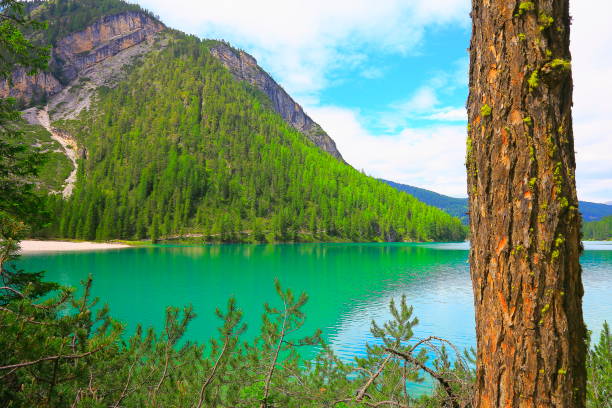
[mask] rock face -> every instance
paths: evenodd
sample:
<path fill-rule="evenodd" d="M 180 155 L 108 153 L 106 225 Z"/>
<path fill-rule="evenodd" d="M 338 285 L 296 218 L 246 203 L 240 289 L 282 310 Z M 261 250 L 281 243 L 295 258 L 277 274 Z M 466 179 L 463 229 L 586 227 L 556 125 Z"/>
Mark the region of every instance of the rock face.
<path fill-rule="evenodd" d="M 10 96 L 28 102 L 44 97 L 45 98 L 56 94 L 62 90 L 66 84 L 77 77 L 79 73 L 124 50 L 150 39 L 158 32 L 165 28 L 161 23 L 142 13 L 134 12 L 126 12 L 115 15 L 105 16 L 82 31 L 71 34 L 60 40 L 54 48 L 52 54 L 52 64 L 54 73 L 45 72 L 32 76 L 27 76 L 24 70 L 17 70 L 13 75 L 13 81 L 10 85 L 5 81 L 0 81 L 0 98 Z"/>
<path fill-rule="evenodd" d="M 282 116 L 284 120 L 306 136 L 317 146 L 338 159 L 343 160 L 333 140 L 326 132 L 303 111 L 302 107 L 291 98 L 283 88 L 270 77 L 262 68 L 257 65 L 257 61 L 250 55 L 242 51 L 235 50 L 222 42 L 210 48 L 211 54 L 227 67 L 234 77 L 253 85 L 268 96 L 272 103 L 274 110 Z"/>
<path fill-rule="evenodd" d="M 103 86 L 112 88 L 127 77 L 127 72 L 124 68 L 132 64 L 140 57 L 156 49 L 160 50 L 167 45 L 168 39 L 161 33 L 155 36 L 155 41 L 149 39 L 119 52 L 79 72 L 78 76 L 64 87 L 61 91 L 49 98 L 47 106 L 52 121 L 63 119 L 76 119 L 81 111 L 89 108 L 98 89 Z"/>
<path fill-rule="evenodd" d="M 13 73 L 12 78 L 12 84 L 9 85 L 8 81 L 0 80 L 0 98 L 11 97 L 28 101 L 39 100 L 49 95 L 53 95 L 62 89 L 61 83 L 50 73 L 44 72 L 33 76 L 29 76 L 24 69 L 20 68 Z"/>
<path fill-rule="evenodd" d="M 116 15 L 106 16 L 84 30 L 70 35 L 60 40 L 54 50 L 54 58 L 57 64 L 61 66 L 61 75 L 63 80 L 69 81 L 75 78 L 79 72 L 96 64 L 109 57 L 117 54 L 123 50 L 145 41 L 156 33 L 164 29 L 163 25 L 145 14 L 134 12 L 127 12 Z"/>

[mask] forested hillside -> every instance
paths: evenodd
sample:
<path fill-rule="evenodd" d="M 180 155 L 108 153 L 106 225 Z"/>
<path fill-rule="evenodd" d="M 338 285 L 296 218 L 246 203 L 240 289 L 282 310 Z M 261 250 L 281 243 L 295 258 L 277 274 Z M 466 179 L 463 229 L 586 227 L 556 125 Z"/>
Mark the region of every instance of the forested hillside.
<path fill-rule="evenodd" d="M 81 158 L 75 192 L 67 201 L 54 196 L 51 200 L 59 221 L 42 233 L 48 236 L 84 239 L 135 239 L 189 236 L 219 241 L 373 240 L 463 240 L 466 233 L 459 220 L 446 214 L 357 171 L 314 146 L 306 137 L 285 123 L 280 116 L 271 110 L 269 98 L 245 83 L 237 81 L 207 50 L 211 43 L 173 32 L 164 34 L 171 37 L 169 44 L 149 54 L 133 67 L 127 79 L 115 87 L 100 89 L 97 102 L 75 120 L 55 122 L 54 126 L 70 133 L 87 154 Z"/>
<path fill-rule="evenodd" d="M 585 222 L 583 225 L 583 239 L 588 240 L 612 240 L 612 216 L 607 216 L 598 221 Z"/>

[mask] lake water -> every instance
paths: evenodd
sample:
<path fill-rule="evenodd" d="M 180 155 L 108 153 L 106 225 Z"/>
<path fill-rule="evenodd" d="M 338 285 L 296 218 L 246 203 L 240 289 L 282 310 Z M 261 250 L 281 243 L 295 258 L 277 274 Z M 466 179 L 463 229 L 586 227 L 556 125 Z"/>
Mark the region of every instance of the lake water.
<path fill-rule="evenodd" d="M 308 334 L 321 327 L 327 340 L 341 356 L 349 358 L 364 351 L 364 342 L 372 340 L 369 330 L 371 320 L 384 321 L 389 318 L 388 305 L 390 300 L 405 294 L 421 323 L 415 330 L 415 337 L 434 335 L 446 338 L 461 348 L 475 346 L 473 302 L 467 259 L 467 244 L 386 244 L 324 244 L 157 246 L 98 252 L 33 255 L 23 257 L 18 265 L 29 271 L 47 270 L 47 279 L 75 287 L 90 274 L 94 277 L 93 293 L 109 305 L 113 316 L 127 324 L 130 331 L 139 322 L 146 326 L 162 327 L 165 308 L 170 305 L 179 306 L 192 304 L 198 316 L 193 322 L 187 334 L 188 338 L 203 342 L 216 335 L 218 322 L 214 315 L 215 307 L 224 307 L 229 296 L 235 296 L 249 326 L 246 338 L 255 336 L 260 324 L 264 302 L 278 303 L 273 284 L 275 278 L 279 278 L 282 285 L 296 292 L 307 292 L 310 298 L 305 310 L 309 318 L 303 333 Z M 612 321 L 612 243 L 587 243 L 583 257 L 584 307 L 585 319 L 589 328 L 598 332 L 605 320 Z"/>

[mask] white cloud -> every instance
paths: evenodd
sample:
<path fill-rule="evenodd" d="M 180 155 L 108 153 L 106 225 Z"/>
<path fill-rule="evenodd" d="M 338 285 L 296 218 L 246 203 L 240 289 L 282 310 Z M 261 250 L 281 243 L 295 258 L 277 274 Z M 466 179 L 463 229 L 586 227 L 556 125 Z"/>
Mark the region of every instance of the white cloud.
<path fill-rule="evenodd" d="M 379 67 L 367 67 L 360 72 L 360 76 L 361 76 L 367 79 L 373 79 L 382 78 L 384 75 L 384 69 L 383 69 Z"/>
<path fill-rule="evenodd" d="M 440 121 L 456 122 L 459 121 L 463 122 L 467 122 L 467 112 L 465 108 L 457 108 L 447 107 L 439 110 L 435 113 L 424 117 L 424 119 Z"/>
<path fill-rule="evenodd" d="M 612 42 L 612 25 L 609 24 L 608 17 L 612 12 L 612 4 L 593 0 L 572 0 L 570 6 L 573 19 L 571 48 L 574 79 L 574 130 L 577 165 L 577 181 L 579 197 L 584 200 L 595 201 L 609 201 L 612 197 L 612 106 L 609 99 L 612 94 L 612 54 L 609 47 Z"/>
<path fill-rule="evenodd" d="M 272 72 L 288 91 L 294 95 L 311 94 L 325 88 L 337 70 L 350 64 L 363 65 L 365 70 L 375 67 L 375 63 L 367 60 L 367 50 L 374 49 L 385 52 L 405 54 L 414 51 L 421 41 L 426 27 L 452 23 L 468 26 L 468 2 L 464 0 L 383 0 L 373 4 L 371 0 L 263 0 L 259 1 L 243 0 L 173 0 L 138 0 L 139 4 L 159 14 L 168 25 L 190 32 L 214 38 L 225 38 L 235 45 L 249 50 L 258 60 L 263 67 Z"/>
<path fill-rule="evenodd" d="M 309 110 L 316 119 L 334 138 L 346 161 L 358 169 L 363 169 L 370 175 L 434 190 L 448 195 L 460 197 L 466 195 L 466 179 L 464 166 L 465 146 L 465 125 L 436 125 L 424 128 L 404 128 L 396 133 L 385 135 L 371 133 L 362 125 L 358 111 L 337 107 L 310 107 Z"/>
<path fill-rule="evenodd" d="M 376 115 L 377 127 L 381 127 L 387 130 L 396 132 L 405 127 L 414 126 L 414 121 L 461 122 L 467 122 L 467 113 L 464 107 L 450 106 L 444 106 L 445 95 L 453 94 L 459 88 L 466 88 L 467 82 L 467 60 L 462 58 L 450 64 L 450 71 L 437 71 L 406 100 L 393 102 L 389 105 L 389 109 Z"/>
<path fill-rule="evenodd" d="M 406 100 L 393 102 L 383 111 L 370 116 L 368 122 L 370 128 L 381 129 L 386 133 L 400 133 L 404 128 L 411 127 L 415 127 L 415 123 L 426 121 L 445 122 L 467 122 L 467 115 L 465 109 L 461 107 L 445 106 L 441 106 L 441 101 L 438 96 L 440 89 L 452 86 L 445 81 L 439 81 L 440 76 L 438 75 L 429 81 L 423 86 L 419 88 Z M 362 123 L 367 120 L 361 119 Z"/>
<path fill-rule="evenodd" d="M 395 108 L 399 111 L 406 114 L 418 114 L 428 112 L 434 109 L 435 106 L 439 104 L 439 101 L 436 95 L 436 91 L 430 86 L 426 86 L 419 88 L 406 102 L 391 104 Z"/>

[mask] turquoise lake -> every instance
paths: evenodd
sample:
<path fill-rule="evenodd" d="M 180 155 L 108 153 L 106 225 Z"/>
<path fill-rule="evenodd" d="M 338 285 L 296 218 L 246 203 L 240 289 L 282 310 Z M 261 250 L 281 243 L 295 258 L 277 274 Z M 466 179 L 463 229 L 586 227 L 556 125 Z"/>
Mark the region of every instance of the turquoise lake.
<path fill-rule="evenodd" d="M 249 327 L 245 339 L 254 337 L 258 331 L 264 302 L 278 303 L 274 288 L 274 279 L 279 278 L 282 285 L 296 292 L 307 292 L 310 298 L 305 310 L 309 318 L 302 334 L 308 334 L 320 327 L 326 339 L 341 356 L 349 358 L 364 351 L 364 342 L 372 340 L 369 330 L 371 319 L 383 322 L 389 318 L 388 305 L 390 300 L 405 294 L 421 323 L 415 330 L 415 337 L 425 337 L 433 334 L 448 339 L 461 348 L 475 346 L 473 300 L 467 260 L 467 244 L 385 244 L 324 244 L 157 246 L 95 252 L 28 255 L 19 260 L 19 266 L 29 271 L 46 270 L 48 279 L 65 285 L 76 286 L 91 273 L 94 279 L 93 293 L 110 306 L 112 316 L 126 323 L 129 332 L 139 322 L 146 326 L 162 327 L 165 307 L 192 304 L 198 316 L 189 328 L 187 338 L 203 342 L 216 335 L 218 322 L 214 314 L 215 307 L 224 307 L 229 297 L 234 296 L 245 314 L 245 319 Z M 584 312 L 588 328 L 597 333 L 605 320 L 612 321 L 612 243 L 586 243 L 586 251 L 581 259 L 585 291 Z"/>

